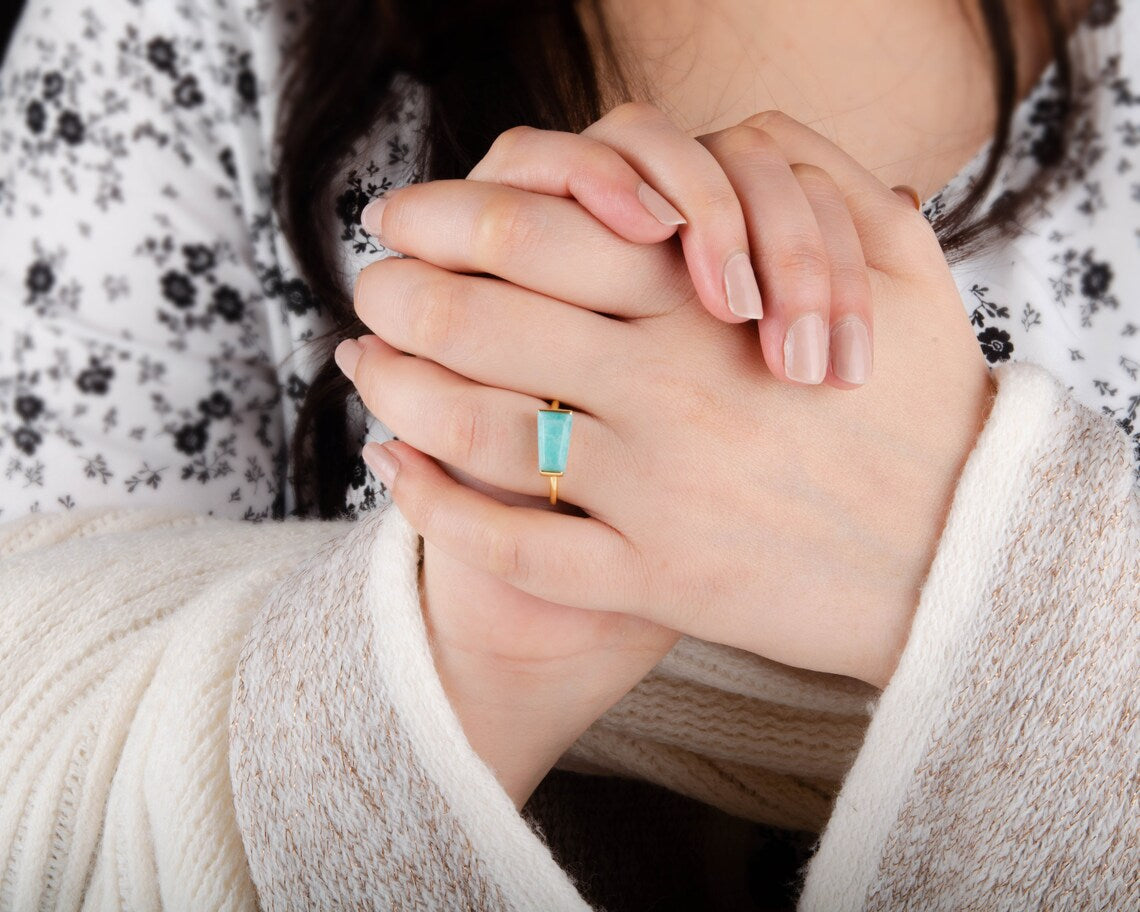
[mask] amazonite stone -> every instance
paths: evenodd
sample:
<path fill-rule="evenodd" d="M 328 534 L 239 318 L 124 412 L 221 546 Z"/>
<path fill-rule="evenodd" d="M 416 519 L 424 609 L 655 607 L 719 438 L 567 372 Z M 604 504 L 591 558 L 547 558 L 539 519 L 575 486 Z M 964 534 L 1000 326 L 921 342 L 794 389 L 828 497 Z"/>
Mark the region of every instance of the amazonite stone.
<path fill-rule="evenodd" d="M 571 425 L 573 416 L 571 411 L 538 410 L 538 434 L 539 472 L 561 473 L 565 471 L 570 440 Z"/>

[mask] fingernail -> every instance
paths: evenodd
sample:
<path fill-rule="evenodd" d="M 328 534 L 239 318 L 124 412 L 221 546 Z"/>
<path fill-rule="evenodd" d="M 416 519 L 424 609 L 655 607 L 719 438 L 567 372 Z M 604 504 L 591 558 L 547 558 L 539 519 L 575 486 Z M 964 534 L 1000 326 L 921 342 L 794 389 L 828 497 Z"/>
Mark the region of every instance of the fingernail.
<path fill-rule="evenodd" d="M 785 372 L 788 378 L 805 384 L 820 384 L 826 375 L 828 347 L 826 327 L 819 314 L 811 313 L 797 319 L 788 330 L 784 346 Z"/>
<path fill-rule="evenodd" d="M 385 195 L 374 199 L 367 204 L 361 212 L 360 222 L 367 232 L 378 239 L 382 239 L 381 231 L 382 213 L 389 200 Z"/>
<path fill-rule="evenodd" d="M 683 225 L 687 223 L 682 214 L 659 193 L 647 183 L 642 181 L 637 190 L 637 195 L 642 204 L 656 220 L 667 225 Z"/>
<path fill-rule="evenodd" d="M 369 442 L 362 450 L 362 457 L 375 476 L 387 486 L 391 487 L 399 469 L 399 463 L 389 450 L 375 442 Z"/>
<path fill-rule="evenodd" d="M 912 187 L 908 185 L 899 185 L 892 188 L 895 193 L 908 202 L 917 210 L 921 211 L 922 207 L 922 201 L 917 191 Z"/>
<path fill-rule="evenodd" d="M 354 381 L 355 370 L 363 351 L 361 344 L 353 339 L 346 339 L 339 343 L 334 352 L 334 361 L 350 381 Z"/>
<path fill-rule="evenodd" d="M 832 369 L 837 376 L 851 384 L 864 384 L 870 376 L 872 365 L 872 356 L 869 332 L 864 321 L 856 317 L 843 320 L 831 330 L 831 349 Z"/>
<path fill-rule="evenodd" d="M 731 255 L 724 268 L 724 282 L 727 306 L 732 313 L 740 317 L 752 319 L 759 319 L 763 317 L 763 308 L 759 289 L 749 256 L 746 252 L 741 251 Z"/>

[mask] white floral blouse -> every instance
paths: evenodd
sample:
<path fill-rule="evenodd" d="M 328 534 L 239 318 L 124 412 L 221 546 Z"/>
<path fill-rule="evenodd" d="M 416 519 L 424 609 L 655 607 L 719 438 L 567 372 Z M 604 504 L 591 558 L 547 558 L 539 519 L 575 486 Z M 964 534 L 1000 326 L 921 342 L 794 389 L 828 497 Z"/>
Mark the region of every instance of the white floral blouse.
<path fill-rule="evenodd" d="M 0 75 L 0 522 L 33 511 L 109 505 L 174 507 L 248 520 L 282 517 L 295 508 L 286 473 L 286 450 L 300 402 L 317 365 L 305 344 L 332 326 L 299 275 L 269 203 L 282 45 L 293 18 L 278 0 L 28 0 Z M 1046 202 L 1016 239 L 993 245 L 955 268 L 965 306 L 990 363 L 1027 358 L 1047 366 L 1084 404 L 1112 415 L 1136 435 L 1140 382 L 1140 4 L 1097 0 L 1073 41 L 1081 69 L 1077 130 Z M 387 254 L 357 226 L 361 206 L 382 190 L 412 181 L 422 99 L 415 86 L 404 83 L 401 115 L 383 123 L 346 173 L 337 203 L 347 285 L 362 265 Z M 1057 108 L 1049 72 L 1017 112 L 1014 138 L 992 198 L 1034 176 L 1037 162 L 1057 155 Z M 357 513 L 380 505 L 387 494 L 360 461 L 347 506 Z M 926 207 L 933 215 L 971 180 L 982 154 Z M 371 418 L 366 435 L 380 440 L 391 435 Z"/>

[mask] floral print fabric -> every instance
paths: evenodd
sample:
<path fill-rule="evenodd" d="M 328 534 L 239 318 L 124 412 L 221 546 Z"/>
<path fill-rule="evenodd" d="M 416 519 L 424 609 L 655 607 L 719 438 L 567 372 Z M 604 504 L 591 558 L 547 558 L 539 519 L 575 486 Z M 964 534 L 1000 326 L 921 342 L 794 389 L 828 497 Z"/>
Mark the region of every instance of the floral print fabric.
<path fill-rule="evenodd" d="M 288 515 L 295 507 L 286 471 L 287 447 L 298 407 L 317 366 L 308 343 L 332 325 L 299 276 L 272 209 L 273 145 L 283 47 L 298 16 L 282 0 L 29 0 L 0 76 L 0 522 L 32 511 L 108 505 L 171 507 L 254 521 Z M 1140 47 L 1140 13 L 1110 0 L 1097 0 L 1073 43 L 1084 50 L 1077 130 L 1062 169 L 1023 231 L 954 267 L 965 305 L 989 362 L 1031 358 L 1055 372 L 1084 404 L 1110 414 L 1136 434 L 1140 384 L 1140 63 L 1124 49 Z M 381 124 L 346 169 L 336 204 L 347 287 L 359 268 L 387 253 L 357 225 L 362 205 L 385 189 L 413 181 L 423 95 L 407 81 L 400 83 L 401 110 Z M 1058 156 L 1056 104 L 1049 73 L 1018 110 L 1013 143 L 990 201 L 1034 175 L 1037 163 Z M 355 515 L 383 503 L 387 494 L 359 461 L 346 507 Z M 935 214 L 976 175 L 981 154 L 926 207 Z M 391 437 L 384 425 L 358 411 L 359 441 Z"/>

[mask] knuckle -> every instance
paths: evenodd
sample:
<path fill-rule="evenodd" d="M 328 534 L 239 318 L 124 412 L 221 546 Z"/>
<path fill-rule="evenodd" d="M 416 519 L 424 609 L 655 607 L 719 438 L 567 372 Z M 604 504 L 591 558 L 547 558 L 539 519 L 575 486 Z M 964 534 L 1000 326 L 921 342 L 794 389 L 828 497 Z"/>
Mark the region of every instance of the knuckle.
<path fill-rule="evenodd" d="M 839 188 L 835 181 L 825 169 L 813 164 L 798 162 L 791 165 L 792 171 L 801 184 L 814 190 L 834 195 L 839 195 Z"/>
<path fill-rule="evenodd" d="M 461 308 L 457 306 L 456 280 L 445 278 L 412 283 L 408 287 L 400 308 L 408 334 L 417 352 L 436 357 L 443 357 L 451 354 L 464 337 L 461 314 Z"/>
<path fill-rule="evenodd" d="M 725 130 L 721 140 L 726 153 L 730 155 L 746 155 L 750 157 L 771 158 L 783 158 L 774 139 L 765 132 L 746 124 L 740 124 Z"/>
<path fill-rule="evenodd" d="M 471 468 L 474 456 L 481 451 L 485 435 L 486 419 L 482 406 L 470 395 L 460 395 L 452 404 L 446 415 L 443 428 L 443 446 L 447 461 L 464 468 Z"/>
<path fill-rule="evenodd" d="M 494 141 L 489 152 L 489 156 L 501 157 L 508 156 L 517 151 L 520 146 L 526 142 L 534 131 L 534 128 L 523 125 L 519 125 L 502 132 Z"/>
<path fill-rule="evenodd" d="M 760 130 L 778 130 L 794 122 L 792 118 L 780 110 L 772 109 L 751 115 L 742 123 Z"/>
<path fill-rule="evenodd" d="M 545 229 L 545 221 L 536 207 L 528 203 L 523 197 L 496 193 L 482 206 L 475 217 L 471 237 L 471 249 L 477 260 L 484 266 L 497 266 L 509 262 L 534 250 L 541 240 Z"/>
<path fill-rule="evenodd" d="M 517 585 L 526 582 L 527 570 L 522 547 L 518 537 L 511 529 L 504 529 L 497 526 L 490 526 L 486 531 L 486 539 L 485 544 L 487 569 L 494 575 L 510 583 Z"/>
<path fill-rule="evenodd" d="M 599 176 L 612 175 L 622 161 L 614 150 L 597 142 L 588 141 L 578 152 L 571 173 L 568 178 L 568 187 L 578 187 L 596 181 Z"/>
<path fill-rule="evenodd" d="M 831 283 L 834 297 L 842 296 L 846 304 L 860 307 L 869 304 L 871 296 L 870 280 L 865 266 L 859 263 L 850 261 L 833 264 L 831 274 Z"/>
<path fill-rule="evenodd" d="M 624 102 L 610 111 L 604 119 L 621 128 L 659 124 L 665 115 L 659 108 L 649 102 L 641 101 Z"/>
<path fill-rule="evenodd" d="M 830 272 L 830 262 L 819 238 L 813 237 L 792 238 L 774 258 L 774 266 L 778 272 L 795 281 L 813 280 L 827 277 Z"/>
<path fill-rule="evenodd" d="M 741 207 L 738 197 L 728 180 L 711 182 L 699 190 L 699 196 L 700 206 L 705 210 L 714 214 L 723 215 L 731 214 L 740 215 Z"/>

